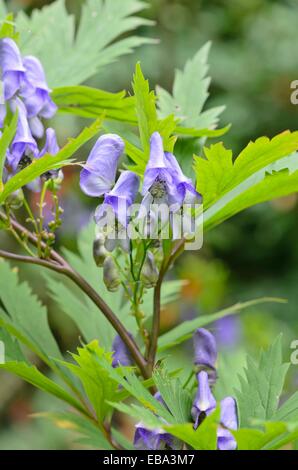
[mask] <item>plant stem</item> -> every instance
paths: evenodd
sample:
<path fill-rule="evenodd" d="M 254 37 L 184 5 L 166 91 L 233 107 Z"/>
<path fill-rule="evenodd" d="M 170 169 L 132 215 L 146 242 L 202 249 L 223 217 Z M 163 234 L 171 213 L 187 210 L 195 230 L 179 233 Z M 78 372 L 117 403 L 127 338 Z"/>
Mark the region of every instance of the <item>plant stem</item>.
<path fill-rule="evenodd" d="M 0 257 L 20 262 L 42 266 L 57 272 L 66 276 L 70 279 L 90 298 L 106 317 L 124 342 L 129 350 L 136 364 L 139 368 L 144 378 L 149 378 L 147 363 L 134 340 L 115 314 L 87 281 L 78 273 L 57 253 L 53 250 L 50 251 L 51 259 L 47 260 L 34 257 L 19 255 L 0 250 Z M 30 242 L 37 246 L 38 242 L 37 237 L 22 226 L 18 222 L 11 220 L 11 223 L 15 230 L 26 234 Z M 6 216 L 0 211 L 0 217 L 2 220 L 6 220 Z"/>
<path fill-rule="evenodd" d="M 152 329 L 151 333 L 151 337 L 148 355 L 148 366 L 151 374 L 154 366 L 157 350 L 159 333 L 160 329 L 160 322 L 161 300 L 161 288 L 165 272 L 162 265 L 160 272 L 158 280 L 156 285 L 154 289 L 153 310 Z"/>
<path fill-rule="evenodd" d="M 161 289 L 163 280 L 166 273 L 172 264 L 179 255 L 183 252 L 185 241 L 184 239 L 179 240 L 172 251 L 171 255 L 165 260 L 163 262 L 161 266 L 158 280 L 154 290 L 153 309 L 152 329 L 151 334 L 150 345 L 148 355 L 148 367 L 151 375 L 155 362 L 158 344 L 158 340 L 160 328 L 161 299 Z"/>

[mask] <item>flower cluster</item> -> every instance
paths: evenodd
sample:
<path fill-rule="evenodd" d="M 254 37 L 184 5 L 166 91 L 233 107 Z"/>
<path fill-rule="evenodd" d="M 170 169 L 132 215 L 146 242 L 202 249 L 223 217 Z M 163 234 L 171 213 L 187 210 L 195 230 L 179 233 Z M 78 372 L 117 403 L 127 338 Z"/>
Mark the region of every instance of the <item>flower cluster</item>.
<path fill-rule="evenodd" d="M 80 184 L 83 192 L 92 197 L 104 197 L 103 203 L 96 209 L 95 218 L 97 224 L 102 230 L 107 236 L 107 213 L 111 211 L 115 221 L 112 234 L 119 240 L 126 240 L 132 237 L 133 229 L 127 226 L 132 219 L 134 224 L 139 224 L 137 232 L 146 235 L 148 225 L 158 227 L 158 213 L 162 206 L 167 208 L 166 224 L 170 222 L 172 229 L 172 238 L 176 238 L 174 227 L 174 215 L 180 212 L 183 205 L 199 202 L 201 198 L 195 189 L 191 180 L 184 175 L 177 160 L 174 155 L 168 152 L 164 152 L 162 138 L 158 132 L 153 132 L 150 141 L 150 156 L 144 174 L 137 213 L 133 212 L 133 206 L 137 201 L 140 183 L 140 178 L 133 171 L 122 171 L 115 184 L 118 164 L 124 149 L 124 141 L 116 134 L 107 134 L 100 137 L 93 148 L 81 173 Z M 127 243 L 122 243 L 123 248 L 127 247 Z M 115 248 L 115 243 L 111 243 L 111 248 Z M 142 226 L 146 226 L 146 230 L 141 230 Z M 147 222 L 142 222 L 145 218 Z"/>
<path fill-rule="evenodd" d="M 30 163 L 33 159 L 42 157 L 45 153 L 56 154 L 59 150 L 57 143 L 55 131 L 50 128 L 45 130 L 42 120 L 52 118 L 58 109 L 52 101 L 42 65 L 36 57 L 30 56 L 22 57 L 17 45 L 12 38 L 2 38 L 0 42 L 0 62 L 1 78 L 3 86 L 3 94 L 0 106 L 0 128 L 3 129 L 8 115 L 12 113 L 18 113 L 17 131 L 10 147 L 7 152 L 5 178 L 7 179 Z M 45 136 L 45 144 L 41 150 L 38 145 L 38 141 Z M 39 190 L 39 182 L 37 181 L 31 184 L 31 189 Z"/>
<path fill-rule="evenodd" d="M 213 335 L 205 329 L 201 328 L 196 331 L 194 335 L 194 361 L 196 368 L 196 374 L 198 385 L 196 395 L 193 402 L 191 413 L 194 423 L 194 429 L 196 430 L 208 415 L 215 411 L 217 403 L 211 389 L 215 383 L 217 376 L 216 368 L 217 350 L 215 339 Z M 220 423 L 217 432 L 217 446 L 218 450 L 235 450 L 237 446 L 236 441 L 230 431 L 238 429 L 238 422 L 236 400 L 232 397 L 226 397 L 220 403 Z M 136 448 L 142 450 L 182 449 L 183 444 L 161 428 L 152 430 L 146 428 L 142 423 L 137 423 L 134 442 Z M 121 339 L 117 336 L 113 344 L 114 356 L 113 366 L 128 366 L 132 364 L 130 355 Z M 166 405 L 158 392 L 155 396 L 165 407 Z"/>

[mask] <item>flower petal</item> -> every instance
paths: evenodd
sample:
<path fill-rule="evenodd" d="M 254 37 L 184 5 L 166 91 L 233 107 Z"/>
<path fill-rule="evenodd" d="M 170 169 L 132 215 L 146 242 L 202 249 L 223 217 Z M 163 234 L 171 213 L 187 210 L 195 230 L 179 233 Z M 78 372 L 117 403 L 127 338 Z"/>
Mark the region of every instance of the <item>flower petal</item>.
<path fill-rule="evenodd" d="M 206 371 L 201 371 L 197 376 L 198 384 L 198 388 L 196 396 L 191 410 L 192 416 L 195 422 L 194 428 L 196 429 L 199 426 L 201 419 L 208 415 L 215 410 L 216 406 L 216 401 L 211 391 L 209 384 L 208 375 Z"/>
<path fill-rule="evenodd" d="M 108 192 L 111 188 L 115 180 L 118 162 L 124 149 L 124 142 L 118 135 L 112 134 L 107 134 L 100 137 L 93 148 L 81 173 L 81 178 L 80 183 L 82 191 L 88 195 L 93 197 L 100 196 Z"/>
<path fill-rule="evenodd" d="M 13 168 L 16 168 L 20 160 L 24 154 L 32 154 L 35 158 L 38 154 L 38 149 L 37 144 L 35 140 L 32 135 L 29 125 L 27 117 L 26 109 L 22 101 L 18 97 L 10 104 L 14 113 L 18 109 L 18 122 L 17 129 L 15 137 L 11 146 L 11 154 L 13 162 Z"/>
<path fill-rule="evenodd" d="M 60 149 L 58 144 L 55 130 L 52 128 L 47 128 L 46 133 L 46 140 L 44 148 L 40 151 L 39 157 L 41 157 L 48 153 L 48 154 L 52 155 L 56 155 L 59 151 Z"/>
<path fill-rule="evenodd" d="M 226 428 L 234 430 L 237 430 L 238 426 L 237 405 L 235 399 L 232 397 L 227 397 L 221 401 L 221 422 Z"/>
<path fill-rule="evenodd" d="M 21 86 L 24 78 L 25 73 L 25 69 L 22 62 L 22 58 L 19 50 L 15 42 L 10 38 L 4 38 L 0 40 L 0 66 L 2 70 L 2 78 L 4 86 L 4 94 L 5 100 L 10 100 L 14 96 Z"/>
<path fill-rule="evenodd" d="M 214 369 L 217 357 L 217 348 L 215 339 L 213 335 L 207 330 L 202 328 L 196 330 L 193 338 L 194 344 L 195 357 L 194 364 L 201 366 L 206 366 Z"/>
<path fill-rule="evenodd" d="M 132 358 L 130 352 L 125 344 L 118 334 L 114 340 L 112 344 L 112 351 L 114 352 L 112 365 L 114 368 L 120 366 L 131 366 L 133 363 Z"/>

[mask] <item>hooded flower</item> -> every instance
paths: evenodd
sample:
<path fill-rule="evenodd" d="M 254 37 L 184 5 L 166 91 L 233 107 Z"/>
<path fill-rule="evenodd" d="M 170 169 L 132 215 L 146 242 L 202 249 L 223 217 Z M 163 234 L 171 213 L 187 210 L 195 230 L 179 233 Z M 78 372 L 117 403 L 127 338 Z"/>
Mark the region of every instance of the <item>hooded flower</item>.
<path fill-rule="evenodd" d="M 25 70 L 20 52 L 15 42 L 10 38 L 4 38 L 0 40 L 0 67 L 2 71 L 2 79 L 4 86 L 4 96 L 5 100 L 10 100 L 17 93 L 21 86 L 25 75 Z"/>
<path fill-rule="evenodd" d="M 112 365 L 114 368 L 120 366 L 131 366 L 133 363 L 131 355 L 127 347 L 118 334 L 114 339 L 113 343 L 112 344 L 112 351 L 114 352 Z"/>
<path fill-rule="evenodd" d="M 114 184 L 116 175 L 118 162 L 124 149 L 124 142 L 117 134 L 107 134 L 100 137 L 93 148 L 81 173 L 80 180 L 80 185 L 83 192 L 92 197 L 99 197 L 109 192 Z"/>
<path fill-rule="evenodd" d="M 21 93 L 26 106 L 29 119 L 39 115 L 44 118 L 49 119 L 54 116 L 57 110 L 57 106 L 53 102 L 50 97 L 50 90 L 47 84 L 44 71 L 41 63 L 36 57 L 30 56 L 26 56 L 23 60 L 25 71 L 24 82 Z"/>
<path fill-rule="evenodd" d="M 151 137 L 150 144 L 150 155 L 148 163 L 145 170 L 142 192 L 143 198 L 139 214 L 139 219 L 143 219 L 145 223 L 142 230 L 147 237 L 149 232 L 151 236 L 155 237 L 158 232 L 159 226 L 166 229 L 169 221 L 172 229 L 172 239 L 180 239 L 186 233 L 193 231 L 194 220 L 191 211 L 184 211 L 183 204 L 191 204 L 201 197 L 196 191 L 191 180 L 184 175 L 177 160 L 174 155 L 168 152 L 164 152 L 162 138 L 158 132 L 154 132 Z M 180 225 L 183 221 L 183 227 Z"/>
<path fill-rule="evenodd" d="M 216 379 L 216 370 L 217 348 L 215 339 L 213 335 L 207 330 L 202 328 L 196 330 L 193 338 L 194 346 L 194 351 L 195 355 L 194 360 L 195 365 L 200 369 L 207 369 L 209 377 L 209 381 L 214 383 Z"/>
<path fill-rule="evenodd" d="M 191 179 L 186 177 L 183 173 L 179 164 L 175 156 L 171 153 L 165 151 L 165 159 L 168 165 L 173 172 L 173 181 L 176 188 L 177 193 L 175 197 L 176 201 L 181 205 L 184 203 L 191 203 L 197 200 L 201 200 L 201 196 L 195 189 Z"/>
<path fill-rule="evenodd" d="M 57 142 L 57 138 L 55 130 L 52 128 L 47 128 L 46 133 L 46 139 L 44 147 L 40 152 L 38 157 L 40 158 L 44 156 L 45 154 L 56 155 L 59 151 L 60 150 L 59 146 Z"/>
<path fill-rule="evenodd" d="M 155 202 L 161 203 L 163 202 L 168 203 L 171 196 L 174 198 L 175 190 L 173 175 L 174 173 L 169 166 L 166 160 L 163 148 L 162 138 L 158 132 L 154 132 L 151 137 L 150 142 L 150 155 L 148 163 L 145 170 L 143 187 L 142 192 L 144 199 L 149 197 L 150 202 Z"/>
<path fill-rule="evenodd" d="M 215 365 L 217 357 L 217 350 L 214 336 L 206 330 L 202 328 L 197 330 L 194 335 L 195 365 L 199 367 L 200 371 L 197 375 L 198 385 L 197 393 L 193 403 L 191 412 L 194 423 L 194 429 L 196 429 L 206 417 L 216 409 L 216 401 L 209 386 L 213 385 L 216 379 L 216 372 Z M 217 448 L 220 450 L 235 450 L 237 446 L 235 439 L 229 430 L 235 430 L 238 428 L 237 407 L 235 399 L 231 397 L 226 397 L 221 401 L 220 412 L 221 410 L 220 420 L 220 424 L 217 431 Z"/>
<path fill-rule="evenodd" d="M 234 450 L 238 447 L 235 439 L 228 429 L 233 430 L 237 430 L 238 426 L 238 421 L 236 401 L 233 397 L 227 397 L 221 401 L 221 424 L 219 427 L 217 434 L 217 446 L 219 450 Z"/>
<path fill-rule="evenodd" d="M 216 401 L 210 389 L 207 371 L 201 371 L 197 376 L 198 384 L 198 388 L 196 396 L 191 411 L 192 417 L 195 423 L 194 428 L 195 430 L 204 419 L 208 415 L 215 410 L 216 406 Z"/>
<path fill-rule="evenodd" d="M 139 186 L 139 177 L 134 173 L 130 171 L 123 171 L 120 176 L 112 190 L 105 194 L 104 202 L 103 205 L 99 206 L 96 212 L 95 218 L 98 223 L 105 210 L 106 205 L 110 206 L 113 210 L 118 220 L 124 228 L 127 224 L 128 214 L 128 209 L 133 203 L 137 194 Z"/>
<path fill-rule="evenodd" d="M 177 160 L 173 154 L 168 152 L 164 152 L 162 138 L 158 132 L 154 132 L 151 137 L 150 144 L 150 157 L 145 170 L 143 188 L 142 193 L 145 198 L 150 193 L 150 199 L 159 203 L 165 202 L 171 204 L 177 203 L 181 206 L 183 202 L 191 201 L 195 198 L 200 198 L 200 195 L 196 191 L 191 180 L 184 175 Z"/>
<path fill-rule="evenodd" d="M 10 167 L 15 171 L 23 157 L 28 158 L 29 163 L 31 156 L 36 157 L 38 156 L 38 147 L 36 142 L 32 135 L 31 131 L 28 124 L 26 109 L 22 101 L 17 97 L 11 104 L 12 109 L 15 113 L 16 109 L 18 112 L 18 122 L 16 134 L 9 151 L 7 156 L 7 160 Z"/>
<path fill-rule="evenodd" d="M 140 450 L 156 450 L 177 449 L 181 449 L 181 446 L 177 447 L 175 444 L 176 440 L 173 436 L 166 432 L 161 429 L 154 430 L 150 430 L 146 428 L 141 424 L 136 425 L 136 429 L 134 439 L 134 445 L 135 449 Z"/>

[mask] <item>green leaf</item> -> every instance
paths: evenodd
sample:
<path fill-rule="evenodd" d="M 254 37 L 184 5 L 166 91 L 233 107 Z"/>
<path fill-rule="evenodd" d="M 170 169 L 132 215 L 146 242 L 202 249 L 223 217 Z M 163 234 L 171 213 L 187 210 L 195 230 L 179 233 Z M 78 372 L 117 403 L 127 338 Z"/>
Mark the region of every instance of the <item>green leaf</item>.
<path fill-rule="evenodd" d="M 36 296 L 32 292 L 27 283 L 20 283 L 18 278 L 17 271 L 12 269 L 8 263 L 2 260 L 0 263 L 0 276 L 1 280 L 0 287 L 0 300 L 6 312 L 0 312 L 1 319 L 7 324 L 15 328 L 35 346 L 35 350 L 39 352 L 41 357 L 48 362 L 47 358 L 52 357 L 62 357 L 48 324 L 47 311 Z"/>
<path fill-rule="evenodd" d="M 19 345 L 18 341 L 11 337 L 7 331 L 3 328 L 0 328 L 0 341 L 4 342 L 5 348 L 5 361 L 8 362 L 13 361 L 22 362 L 26 362 L 26 358 L 25 358 Z"/>
<path fill-rule="evenodd" d="M 241 427 L 250 427 L 252 420 L 270 420 L 276 413 L 285 378 L 289 365 L 282 362 L 282 338 L 281 334 L 267 351 L 262 351 L 259 360 L 255 362 L 249 355 L 247 359 L 247 365 L 245 371 L 245 377 L 240 376 L 240 390 L 236 390 L 236 395 Z"/>
<path fill-rule="evenodd" d="M 264 169 L 284 157 L 288 156 L 298 149 L 298 132 L 292 132 L 286 131 L 269 140 L 267 137 L 261 137 L 254 142 L 250 142 L 246 148 L 242 151 L 236 159 L 233 166 L 231 160 L 232 156 L 231 151 L 227 151 L 222 144 L 213 145 L 208 149 L 205 148 L 205 153 L 206 159 L 199 157 L 195 157 L 195 169 L 197 184 L 197 189 L 202 195 L 207 208 L 221 197 L 261 170 L 265 173 Z"/>
<path fill-rule="evenodd" d="M 128 405 L 124 403 L 116 402 L 110 402 L 110 405 L 122 413 L 126 414 L 131 417 L 135 419 L 137 422 L 141 421 L 147 428 L 152 429 L 160 428 L 164 423 L 161 419 L 148 409 L 144 407 L 137 405 L 133 403 Z"/>
<path fill-rule="evenodd" d="M 112 363 L 112 353 L 107 353 L 99 346 L 96 340 L 82 348 L 78 348 L 78 354 L 71 354 L 77 365 L 66 362 L 62 362 L 70 371 L 80 379 L 90 402 L 93 406 L 99 423 L 102 423 L 111 408 L 106 401 L 113 399 L 117 391 L 118 383 L 112 379 L 104 367 L 100 366 L 102 362 Z"/>
<path fill-rule="evenodd" d="M 66 281 L 62 283 L 60 277 L 48 271 L 43 273 L 46 280 L 50 295 L 54 301 L 58 304 L 62 311 L 72 319 L 87 342 L 98 339 L 101 346 L 107 350 L 111 350 L 112 342 L 116 334 L 114 329 L 98 309 L 96 305 L 71 282 Z M 133 335 L 137 332 L 135 319 L 129 313 L 129 306 L 128 302 L 123 302 L 121 291 L 116 295 L 110 292 L 106 289 L 102 279 L 102 270 L 97 267 L 93 259 L 92 248 L 95 235 L 95 224 L 91 223 L 81 231 L 78 237 L 78 255 L 68 250 L 64 250 L 64 254 L 66 259 L 77 272 L 88 281 L 121 320 Z"/>
<path fill-rule="evenodd" d="M 22 362 L 8 362 L 4 364 L 0 364 L 0 368 L 16 375 L 37 388 L 58 398 L 64 401 L 81 412 L 85 413 L 84 409 L 79 402 L 61 387 L 37 370 L 36 366 L 32 366 Z"/>
<path fill-rule="evenodd" d="M 197 176 L 197 187 L 202 195 L 205 209 L 214 201 L 216 201 L 223 192 L 226 185 L 230 178 L 230 174 L 233 169 L 232 152 L 233 151 L 225 149 L 224 145 L 221 142 L 204 149 L 205 153 L 206 159 L 198 158 L 195 161 L 195 169 Z"/>
<path fill-rule="evenodd" d="M 77 441 L 80 443 L 97 449 L 104 450 L 112 450 L 113 448 L 104 436 L 100 428 L 92 421 L 86 417 L 76 414 L 68 412 L 46 412 L 42 413 L 35 413 L 32 417 L 51 419 L 55 425 L 59 428 L 68 430 L 79 434 L 83 436 Z"/>
<path fill-rule="evenodd" d="M 256 204 L 262 203 L 276 198 L 289 195 L 298 191 L 298 152 L 283 158 L 272 164 L 268 165 L 245 180 L 222 197 L 204 213 L 204 229 L 209 229 L 241 211 Z"/>
<path fill-rule="evenodd" d="M 13 117 L 10 124 L 6 127 L 5 128 L 2 135 L 0 139 L 0 195 L 3 190 L 3 171 L 6 158 L 7 150 L 11 143 L 15 135 L 17 127 L 18 121 L 18 113 L 16 113 Z"/>
<path fill-rule="evenodd" d="M 157 115 L 155 102 L 156 102 L 154 91 L 150 91 L 148 80 L 145 79 L 139 62 L 137 63 L 135 73 L 133 79 L 133 89 L 135 98 L 136 112 L 139 126 L 140 138 L 144 152 L 146 161 L 149 155 L 150 149 L 150 138 L 153 132 L 157 130 L 157 124 L 158 120 Z"/>
<path fill-rule="evenodd" d="M 236 439 L 238 446 L 238 450 L 275 450 L 292 441 L 298 436 L 298 427 L 291 429 L 287 424 L 280 422 L 265 422 L 261 424 L 263 429 L 240 429 L 236 431 L 230 431 Z"/>
<path fill-rule="evenodd" d="M 173 151 L 174 144 L 176 139 L 172 135 L 176 128 L 176 124 L 173 113 L 161 120 L 158 119 L 156 108 L 156 99 L 154 91 L 150 91 L 149 82 L 145 78 L 142 72 L 141 65 L 137 63 L 132 85 L 133 87 L 135 103 L 135 110 L 137 118 L 142 148 L 143 152 L 141 153 L 140 149 L 130 146 L 126 146 L 128 156 L 137 164 L 129 168 L 139 174 L 142 175 L 149 157 L 150 151 L 150 139 L 153 132 L 158 131 L 163 139 L 164 151 Z"/>
<path fill-rule="evenodd" d="M 74 85 L 80 84 L 98 73 L 100 68 L 114 61 L 122 55 L 132 52 L 134 48 L 153 41 L 145 37 L 132 36 L 119 39 L 122 35 L 143 25 L 151 25 L 150 21 L 133 15 L 144 9 L 148 4 L 137 0 L 88 0 L 83 4 L 80 21 L 76 32 L 75 17 L 67 13 L 64 0 L 59 0 L 45 7 L 40 10 L 34 9 L 30 17 L 23 12 L 18 13 L 16 20 L 17 29 L 20 33 L 21 41 L 21 50 L 24 55 L 28 54 L 37 56 L 41 61 L 45 69 L 48 82 L 51 87 Z"/>
<path fill-rule="evenodd" d="M 123 367 L 113 368 L 111 364 L 108 361 L 104 360 L 100 363 L 107 371 L 112 379 L 116 381 L 120 385 L 145 408 L 151 412 L 152 416 L 156 415 L 165 420 L 166 422 L 171 423 L 175 422 L 174 418 L 168 410 L 156 399 L 150 393 L 145 386 L 131 370 L 131 368 Z M 119 399 L 124 394 L 120 392 L 119 395 Z M 117 404 L 118 408 L 124 404 Z"/>
<path fill-rule="evenodd" d="M 218 129 L 210 129 L 204 128 L 200 129 L 192 128 L 187 128 L 180 125 L 178 125 L 175 129 L 175 133 L 182 136 L 195 138 L 204 137 L 211 138 L 220 137 L 227 133 L 230 129 L 232 125 L 228 125 L 222 128 Z"/>
<path fill-rule="evenodd" d="M 55 155 L 46 154 L 41 159 L 36 159 L 27 167 L 15 175 L 6 183 L 2 192 L 0 195 L 0 205 L 4 203 L 7 197 L 14 192 L 22 187 L 50 170 L 60 168 L 69 164 L 69 160 L 75 153 L 78 150 L 87 142 L 95 136 L 99 131 L 101 126 L 102 120 L 99 119 L 88 128 L 86 128 L 80 133 L 78 137 L 69 140 L 67 144 Z"/>
<path fill-rule="evenodd" d="M 70 86 L 68 87 L 55 88 L 52 94 L 52 98 L 58 107 L 60 112 L 69 113 L 88 118 L 97 118 L 104 114 L 106 120 L 114 120 L 137 124 L 134 107 L 134 101 L 133 97 L 126 97 L 126 92 L 112 93 L 85 86 Z"/>
<path fill-rule="evenodd" d="M 212 413 L 204 419 L 204 420 L 197 430 L 193 430 L 193 424 L 190 423 L 182 424 L 167 425 L 163 427 L 171 434 L 185 442 L 189 445 L 196 450 L 217 450 L 217 430 L 220 418 L 220 410 L 218 409 Z"/>
<path fill-rule="evenodd" d="M 123 449 L 128 450 L 135 450 L 135 449 L 132 443 L 120 432 L 117 429 L 113 428 L 112 431 L 112 435 L 114 439 L 118 442 Z"/>
<path fill-rule="evenodd" d="M 170 375 L 162 368 L 157 368 L 153 374 L 153 378 L 157 388 L 161 395 L 165 403 L 175 419 L 177 423 L 182 423 L 190 421 L 191 419 L 190 413 L 192 405 L 192 397 L 188 390 L 184 389 L 179 379 L 170 377 Z"/>
<path fill-rule="evenodd" d="M 158 350 L 161 352 L 185 341 L 192 336 L 195 329 L 203 327 L 228 315 L 234 315 L 247 308 L 266 302 L 273 302 L 284 303 L 284 299 L 272 298 L 265 298 L 267 297 L 240 303 L 238 303 L 214 314 L 201 316 L 191 321 L 186 321 L 159 337 L 158 346 Z"/>
<path fill-rule="evenodd" d="M 176 70 L 172 95 L 162 88 L 157 86 L 159 115 L 163 118 L 170 114 L 174 114 L 179 120 L 181 124 L 180 130 L 183 132 L 183 127 L 188 128 L 185 134 L 190 133 L 193 137 L 195 131 L 201 132 L 201 135 L 206 135 L 202 130 L 214 129 L 218 121 L 219 116 L 225 108 L 223 107 L 215 108 L 202 112 L 204 106 L 209 95 L 210 78 L 206 76 L 209 68 L 207 62 L 211 43 L 207 43 L 201 48 L 191 60 L 187 61 L 183 71 Z"/>
<path fill-rule="evenodd" d="M 6 38 L 8 37 L 13 39 L 17 42 L 19 38 L 19 34 L 15 32 L 15 25 L 14 18 L 13 14 L 9 13 L 11 14 L 6 15 L 5 19 L 1 21 L 0 32 L 0 39 L 2 38 Z M 1 2 L 0 7 L 0 13 L 1 17 L 6 14 L 3 4 Z"/>
<path fill-rule="evenodd" d="M 275 421 L 294 422 L 298 422 L 298 392 L 297 392 L 293 395 L 284 403 L 281 406 L 276 412 L 272 418 Z"/>

